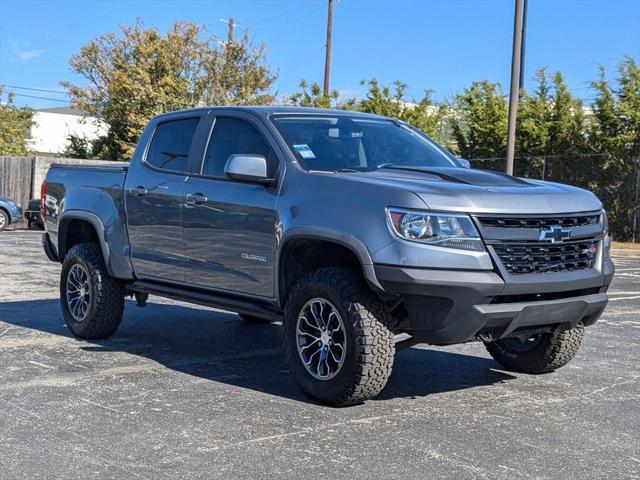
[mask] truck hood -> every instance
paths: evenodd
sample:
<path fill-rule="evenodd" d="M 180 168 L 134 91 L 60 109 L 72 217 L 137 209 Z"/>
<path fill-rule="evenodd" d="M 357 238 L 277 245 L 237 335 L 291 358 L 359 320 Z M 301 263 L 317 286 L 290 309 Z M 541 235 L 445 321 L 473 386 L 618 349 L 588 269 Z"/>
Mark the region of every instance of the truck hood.
<path fill-rule="evenodd" d="M 423 200 L 429 209 L 473 213 L 546 214 L 585 212 L 602 209 L 602 205 L 595 195 L 583 189 L 562 184 L 514 177 L 494 171 L 461 168 L 393 167 L 369 172 L 349 173 L 337 174 L 355 181 L 365 182 L 382 186 L 402 188 L 413 192 Z"/>

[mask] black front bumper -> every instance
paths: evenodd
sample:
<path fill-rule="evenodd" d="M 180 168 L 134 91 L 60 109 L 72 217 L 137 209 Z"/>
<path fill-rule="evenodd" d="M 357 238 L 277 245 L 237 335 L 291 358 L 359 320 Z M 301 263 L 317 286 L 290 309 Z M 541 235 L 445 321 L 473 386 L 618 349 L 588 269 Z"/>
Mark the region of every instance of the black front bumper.
<path fill-rule="evenodd" d="M 581 323 L 586 326 L 593 324 L 602 313 L 608 301 L 606 290 L 613 275 L 613 265 L 607 265 L 603 273 L 576 272 L 572 275 L 548 277 L 546 282 L 506 284 L 500 275 L 492 271 L 458 271 L 409 268 L 375 265 L 376 276 L 386 293 L 398 294 L 403 300 L 409 315 L 411 332 L 418 341 L 433 344 L 455 344 L 473 340 L 479 337 L 497 339 L 512 335 L 518 331 L 526 331 L 550 327 L 572 328 Z"/>

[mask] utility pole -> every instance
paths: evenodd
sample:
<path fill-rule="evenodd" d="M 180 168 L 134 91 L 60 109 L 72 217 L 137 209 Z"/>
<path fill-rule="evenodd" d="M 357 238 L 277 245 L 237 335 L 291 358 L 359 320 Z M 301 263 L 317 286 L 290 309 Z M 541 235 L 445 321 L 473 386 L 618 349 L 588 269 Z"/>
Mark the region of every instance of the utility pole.
<path fill-rule="evenodd" d="M 233 18 L 227 19 L 220 18 L 220 22 L 227 24 L 228 28 L 227 42 L 227 46 L 231 45 L 233 41 L 233 33 L 235 26 L 237 26 Z"/>
<path fill-rule="evenodd" d="M 522 38 L 520 51 L 520 55 L 519 84 L 519 89 L 522 90 L 525 85 L 525 64 L 526 42 L 527 15 L 528 9 L 528 0 L 524 0 L 522 19 Z"/>
<path fill-rule="evenodd" d="M 524 0 L 515 0 L 514 30 L 512 55 L 510 92 L 508 125 L 506 170 L 506 174 L 513 175 L 515 146 L 515 139 L 519 86 L 518 78 L 520 69 L 520 60 L 522 40 L 523 12 Z"/>
<path fill-rule="evenodd" d="M 228 40 L 227 38 L 228 45 L 231 45 L 233 41 L 234 19 L 233 21 L 233 18 L 230 18 L 228 22 Z"/>
<path fill-rule="evenodd" d="M 330 87 L 329 83 L 330 79 L 331 46 L 332 34 L 332 26 L 333 8 L 334 0 L 328 0 L 328 7 L 327 28 L 326 51 L 325 63 L 324 78 L 324 84 L 323 93 L 325 97 L 329 97 L 329 91 Z"/>
<path fill-rule="evenodd" d="M 633 222 L 632 239 L 632 243 L 636 243 L 637 239 L 638 215 L 639 200 L 640 186 L 640 153 L 639 153 L 635 163 L 636 163 L 636 169 L 635 192 L 635 198 L 633 212 Z"/>

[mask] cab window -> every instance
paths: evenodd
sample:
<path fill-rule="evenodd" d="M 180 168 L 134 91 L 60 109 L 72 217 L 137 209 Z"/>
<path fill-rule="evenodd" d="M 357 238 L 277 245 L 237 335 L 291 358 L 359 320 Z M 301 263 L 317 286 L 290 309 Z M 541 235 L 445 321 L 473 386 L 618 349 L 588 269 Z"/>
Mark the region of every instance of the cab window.
<path fill-rule="evenodd" d="M 146 156 L 147 163 L 159 169 L 181 172 L 187 171 L 189 152 L 194 135 L 199 122 L 199 118 L 187 118 L 160 123 L 156 128 Z"/>
<path fill-rule="evenodd" d="M 278 162 L 274 152 L 259 131 L 252 125 L 246 121 L 234 118 L 218 117 L 215 121 L 205 156 L 202 172 L 203 175 L 213 177 L 223 177 L 225 166 L 230 156 L 236 154 L 254 154 L 266 157 L 268 166 L 268 176 L 276 175 Z"/>

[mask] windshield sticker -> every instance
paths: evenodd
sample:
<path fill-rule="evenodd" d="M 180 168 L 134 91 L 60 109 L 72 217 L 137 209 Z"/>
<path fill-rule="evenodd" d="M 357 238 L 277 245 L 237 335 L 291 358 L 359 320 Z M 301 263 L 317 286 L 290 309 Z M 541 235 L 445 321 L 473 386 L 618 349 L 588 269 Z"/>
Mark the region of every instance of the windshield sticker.
<path fill-rule="evenodd" d="M 312 150 L 310 148 L 307 144 L 296 144 L 298 145 L 293 145 L 293 148 L 299 153 L 302 158 L 307 159 L 315 159 L 316 157 Z"/>

